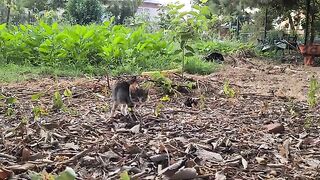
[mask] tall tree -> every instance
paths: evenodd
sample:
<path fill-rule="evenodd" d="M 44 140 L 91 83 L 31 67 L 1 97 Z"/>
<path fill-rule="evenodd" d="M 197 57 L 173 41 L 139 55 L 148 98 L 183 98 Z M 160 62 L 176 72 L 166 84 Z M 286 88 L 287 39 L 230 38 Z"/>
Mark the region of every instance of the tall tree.
<path fill-rule="evenodd" d="M 125 19 L 128 17 L 131 17 L 135 15 L 139 6 L 142 2 L 142 0 L 101 0 L 102 3 L 106 6 L 106 10 L 112 14 L 115 18 L 116 25 L 117 24 L 123 24 Z"/>
<path fill-rule="evenodd" d="M 87 24 L 100 21 L 102 16 L 102 7 L 99 1 L 97 0 L 69 0 L 68 4 L 67 5 L 67 12 L 71 21 L 77 24 Z"/>

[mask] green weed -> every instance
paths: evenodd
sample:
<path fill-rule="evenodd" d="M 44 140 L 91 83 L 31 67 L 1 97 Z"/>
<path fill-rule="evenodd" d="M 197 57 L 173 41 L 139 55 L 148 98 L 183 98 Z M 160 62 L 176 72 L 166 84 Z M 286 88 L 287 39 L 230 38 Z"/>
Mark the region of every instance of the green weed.
<path fill-rule="evenodd" d="M 307 101 L 310 107 L 310 108 L 314 108 L 317 104 L 318 99 L 317 95 L 317 91 L 318 93 L 320 86 L 319 88 L 319 84 L 317 80 L 313 75 L 312 78 L 311 77 L 308 93 L 308 97 Z"/>
<path fill-rule="evenodd" d="M 209 62 L 203 61 L 199 59 L 195 58 L 189 58 L 185 65 L 185 71 L 191 74 L 195 74 L 206 75 L 210 74 L 214 72 L 218 69 L 218 64 L 217 64 L 213 62 Z"/>
<path fill-rule="evenodd" d="M 230 98 L 234 98 L 235 96 L 235 91 L 231 86 L 230 88 L 230 83 L 227 79 L 224 83 L 223 87 L 223 91 L 226 96 Z"/>

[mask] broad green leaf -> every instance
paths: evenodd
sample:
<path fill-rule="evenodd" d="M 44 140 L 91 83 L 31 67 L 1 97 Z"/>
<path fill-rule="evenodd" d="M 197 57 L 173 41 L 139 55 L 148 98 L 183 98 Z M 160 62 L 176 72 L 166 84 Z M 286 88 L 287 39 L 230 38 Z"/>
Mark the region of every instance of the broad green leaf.
<path fill-rule="evenodd" d="M 183 51 L 180 49 L 177 50 L 173 53 L 176 55 L 181 53 Z"/>
<path fill-rule="evenodd" d="M 163 97 L 160 99 L 162 102 L 169 102 L 170 101 L 170 97 L 167 95 Z"/>
<path fill-rule="evenodd" d="M 190 46 L 188 45 L 186 45 L 185 48 L 189 51 L 193 53 L 195 53 L 194 49 Z"/>
<path fill-rule="evenodd" d="M 65 88 L 64 95 L 64 96 L 68 97 L 72 97 L 72 91 L 71 90 L 67 88 L 66 90 Z"/>
<path fill-rule="evenodd" d="M 61 95 L 60 95 L 59 91 L 57 91 L 54 93 L 53 102 L 53 107 L 57 109 L 60 109 L 64 106 Z"/>
<path fill-rule="evenodd" d="M 65 171 L 64 171 L 56 178 L 54 179 L 57 180 L 75 180 L 76 178 L 76 174 L 74 170 L 72 168 L 68 167 L 67 167 Z"/>
<path fill-rule="evenodd" d="M 188 52 L 184 55 L 187 57 L 191 57 L 195 55 L 191 52 Z"/>
<path fill-rule="evenodd" d="M 22 31 L 26 31 L 26 26 L 25 26 L 22 24 L 20 24 L 20 28 Z"/>
<path fill-rule="evenodd" d="M 1 100 L 6 98 L 7 97 L 2 94 L 0 94 L 0 100 Z"/>
<path fill-rule="evenodd" d="M 15 104 L 17 101 L 18 100 L 14 97 L 10 97 L 6 99 L 6 104 Z"/>
<path fill-rule="evenodd" d="M 56 22 L 52 24 L 52 29 L 54 30 L 58 30 L 58 23 Z"/>
<path fill-rule="evenodd" d="M 32 102 L 33 101 L 36 101 L 40 99 L 40 97 L 44 94 L 40 93 L 36 93 L 38 94 L 33 94 L 31 97 Z"/>
<path fill-rule="evenodd" d="M 127 171 L 125 171 L 121 173 L 120 176 L 120 180 L 130 180 L 130 176 L 129 176 Z"/>
<path fill-rule="evenodd" d="M 85 39 L 89 38 L 93 36 L 95 31 L 93 30 L 88 31 L 86 34 L 85 34 L 83 38 Z"/>
<path fill-rule="evenodd" d="M 6 28 L 6 24 L 4 23 L 5 24 L 1 24 L 0 27 L 0 31 L 1 31 Z"/>

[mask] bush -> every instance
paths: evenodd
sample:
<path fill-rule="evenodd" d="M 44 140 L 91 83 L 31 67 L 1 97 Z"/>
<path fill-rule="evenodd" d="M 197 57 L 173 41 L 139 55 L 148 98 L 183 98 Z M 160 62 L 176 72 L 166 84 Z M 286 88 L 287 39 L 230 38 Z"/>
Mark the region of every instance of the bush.
<path fill-rule="evenodd" d="M 206 75 L 210 74 L 214 72 L 218 69 L 218 64 L 214 63 L 215 62 L 210 62 L 204 61 L 200 59 L 193 57 L 195 58 L 189 58 L 186 63 L 185 66 L 185 71 L 188 73 L 193 74 Z"/>

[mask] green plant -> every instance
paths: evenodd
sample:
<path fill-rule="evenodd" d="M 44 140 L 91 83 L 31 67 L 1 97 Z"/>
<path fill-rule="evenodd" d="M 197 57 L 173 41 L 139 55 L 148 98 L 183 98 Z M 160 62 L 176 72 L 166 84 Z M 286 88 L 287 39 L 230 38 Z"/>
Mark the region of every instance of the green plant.
<path fill-rule="evenodd" d="M 151 77 L 154 82 L 155 80 L 156 85 L 162 87 L 163 90 L 165 94 L 172 94 L 174 91 L 172 87 L 172 81 L 168 78 L 167 78 L 159 72 L 154 72 L 156 73 L 153 73 Z"/>
<path fill-rule="evenodd" d="M 230 83 L 227 79 L 224 83 L 223 87 L 223 91 L 226 96 L 230 98 L 234 98 L 235 96 L 235 90 L 230 87 Z"/>
<path fill-rule="evenodd" d="M 218 66 L 219 65 L 213 62 L 209 62 L 205 61 L 195 58 L 189 58 L 186 63 L 185 66 L 185 71 L 191 74 L 195 74 L 206 75 L 213 73 L 217 68 Z"/>
<path fill-rule="evenodd" d="M 158 103 L 156 107 L 155 108 L 154 112 L 156 117 L 159 117 L 160 114 L 162 109 L 165 107 L 162 103 Z"/>
<path fill-rule="evenodd" d="M 13 96 L 6 96 L 2 94 L 0 94 L 0 107 L 3 107 L 5 112 L 5 115 L 9 117 L 13 115 L 15 112 L 15 105 L 18 101 L 18 99 Z"/>
<path fill-rule="evenodd" d="M 50 173 L 45 172 L 45 171 L 41 173 L 37 173 L 33 172 L 30 173 L 31 179 L 32 180 L 41 180 L 45 179 L 52 180 L 75 180 L 77 176 L 76 175 L 75 171 L 72 168 L 68 167 L 67 167 L 64 171 L 57 175 L 53 175 Z"/>
<path fill-rule="evenodd" d="M 166 95 L 160 99 L 162 102 L 169 102 L 171 100 L 169 96 L 167 95 Z"/>
<path fill-rule="evenodd" d="M 60 95 L 59 91 L 55 91 L 57 92 L 54 92 L 53 99 L 53 108 L 59 110 L 63 108 L 64 106 L 64 105 L 61 94 Z"/>
<path fill-rule="evenodd" d="M 318 99 L 317 94 L 317 93 L 319 90 L 319 84 L 317 80 L 314 75 L 313 75 L 310 81 L 310 83 L 308 93 L 308 97 L 307 101 L 310 107 L 310 108 L 314 108 L 317 104 Z"/>

